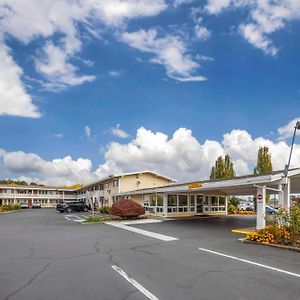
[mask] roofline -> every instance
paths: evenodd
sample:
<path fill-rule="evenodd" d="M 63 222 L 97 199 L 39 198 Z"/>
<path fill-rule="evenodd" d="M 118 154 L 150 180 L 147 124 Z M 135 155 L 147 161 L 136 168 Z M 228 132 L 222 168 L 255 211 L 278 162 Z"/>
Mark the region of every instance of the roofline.
<path fill-rule="evenodd" d="M 144 174 L 149 173 L 154 175 L 157 177 L 163 178 L 168 180 L 172 182 L 175 182 L 176 180 L 172 178 L 166 176 L 155 172 L 150 170 L 143 170 L 145 171 L 131 172 L 117 174 L 113 174 L 106 177 L 101 178 L 96 181 L 83 186 L 83 187 L 77 189 L 77 190 L 81 190 L 88 187 L 95 185 L 108 180 L 111 179 L 117 178 L 139 174 Z"/>
<path fill-rule="evenodd" d="M 130 195 L 149 194 L 153 193 L 178 192 L 182 190 L 186 190 L 187 188 L 186 186 L 190 184 L 200 182 L 202 183 L 202 187 L 198 188 L 191 189 L 191 191 L 204 191 L 213 190 L 218 188 L 222 188 L 238 186 L 243 186 L 251 184 L 258 184 L 266 182 L 274 182 L 278 181 L 282 179 L 284 175 L 284 170 L 281 170 L 257 175 L 252 174 L 225 179 L 213 180 L 201 180 L 169 185 L 167 186 L 151 188 L 148 188 L 120 193 L 120 195 Z M 296 168 L 294 169 L 290 169 L 289 172 L 288 177 L 294 176 L 300 174 L 300 168 Z"/>
<path fill-rule="evenodd" d="M 11 188 L 20 189 L 47 189 L 54 190 L 71 191 L 77 191 L 77 188 L 68 188 L 60 187 L 42 186 L 38 186 L 22 185 L 18 185 L 0 184 L 0 188 L 7 188 L 7 189 Z"/>

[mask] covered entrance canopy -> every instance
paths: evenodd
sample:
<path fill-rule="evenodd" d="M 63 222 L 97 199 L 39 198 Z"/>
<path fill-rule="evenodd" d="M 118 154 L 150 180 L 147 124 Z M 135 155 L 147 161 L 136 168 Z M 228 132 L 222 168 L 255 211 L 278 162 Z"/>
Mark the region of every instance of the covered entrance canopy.
<path fill-rule="evenodd" d="M 252 195 L 257 197 L 257 229 L 265 227 L 265 217 L 266 195 L 269 194 L 278 194 L 278 200 L 279 206 L 288 209 L 290 208 L 290 193 L 300 193 L 300 168 L 289 170 L 287 178 L 284 175 L 284 171 L 277 171 L 261 175 L 254 175 L 242 176 L 224 180 L 209 180 L 176 184 L 173 184 L 168 186 L 138 190 L 129 192 L 122 194 L 125 196 L 135 196 L 139 195 L 143 198 L 150 194 L 158 195 L 161 199 L 162 204 L 160 207 L 163 216 L 167 217 L 170 211 L 168 203 L 170 195 L 177 195 L 177 206 L 178 208 L 179 195 L 188 195 L 187 201 L 188 201 L 187 207 L 190 209 L 192 195 L 203 195 L 205 200 L 206 195 L 211 199 L 214 197 L 220 197 L 225 196 L 225 207 L 227 208 L 227 196 L 242 195 Z M 195 208 L 194 213 L 197 212 Z M 191 209 L 189 212 L 193 212 Z"/>

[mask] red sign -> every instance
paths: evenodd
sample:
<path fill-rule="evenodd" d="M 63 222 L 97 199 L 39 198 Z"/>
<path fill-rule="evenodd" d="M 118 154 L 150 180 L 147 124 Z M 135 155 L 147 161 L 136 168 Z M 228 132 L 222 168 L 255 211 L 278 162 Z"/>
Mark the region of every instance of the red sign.
<path fill-rule="evenodd" d="M 263 199 L 263 195 L 262 194 L 258 194 L 257 196 L 257 200 L 262 200 Z"/>

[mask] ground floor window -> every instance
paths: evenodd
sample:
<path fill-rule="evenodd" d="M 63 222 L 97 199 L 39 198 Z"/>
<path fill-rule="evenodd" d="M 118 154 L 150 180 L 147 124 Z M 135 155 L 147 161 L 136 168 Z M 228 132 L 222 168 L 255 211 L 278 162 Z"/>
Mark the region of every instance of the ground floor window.
<path fill-rule="evenodd" d="M 183 213 L 187 212 L 200 214 L 203 213 L 217 212 L 221 212 L 226 210 L 226 196 L 215 196 L 195 194 L 167 194 L 167 209 L 168 213 Z M 148 194 L 143 196 L 142 203 L 145 209 L 145 211 L 153 213 L 163 213 L 164 209 L 163 205 L 164 203 L 163 195 L 159 194 Z"/>

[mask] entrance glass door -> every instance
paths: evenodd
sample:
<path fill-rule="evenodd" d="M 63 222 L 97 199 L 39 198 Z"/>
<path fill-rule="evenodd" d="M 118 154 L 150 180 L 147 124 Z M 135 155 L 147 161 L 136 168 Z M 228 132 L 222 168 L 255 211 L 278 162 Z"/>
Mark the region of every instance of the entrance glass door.
<path fill-rule="evenodd" d="M 204 197 L 201 195 L 197 195 L 196 198 L 196 213 L 199 214 L 203 214 L 204 212 Z"/>

